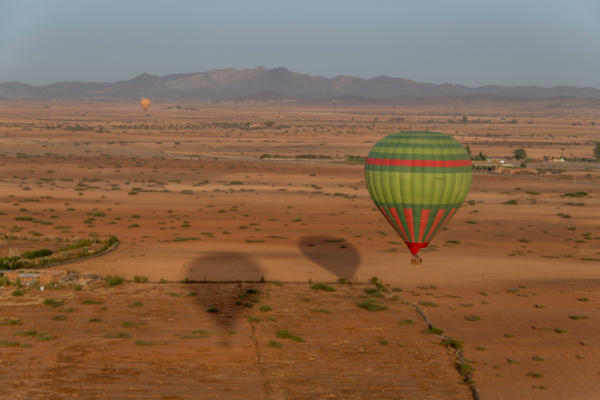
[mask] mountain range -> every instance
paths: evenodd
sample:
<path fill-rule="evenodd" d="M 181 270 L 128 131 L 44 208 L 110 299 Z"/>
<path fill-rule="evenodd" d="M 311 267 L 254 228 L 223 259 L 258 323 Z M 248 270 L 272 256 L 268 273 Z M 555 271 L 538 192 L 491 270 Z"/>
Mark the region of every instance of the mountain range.
<path fill-rule="evenodd" d="M 559 97 L 592 98 L 600 98 L 600 89 L 588 87 L 582 88 L 567 86 L 559 86 L 548 88 L 533 86 L 510 87 L 491 85 L 473 88 L 462 85 L 421 83 L 406 79 L 382 76 L 367 79 L 346 75 L 330 78 L 296 73 L 282 67 L 270 69 L 261 66 L 256 68 L 239 70 L 231 68 L 211 70 L 204 72 L 168 75 L 161 77 L 144 73 L 130 80 L 108 83 L 61 82 L 43 86 L 33 86 L 18 82 L 0 83 L 0 98 L 31 98 L 88 99 L 92 97 L 99 99 L 127 99 L 143 97 L 168 99 L 219 100 L 236 98 L 242 101 L 244 97 L 251 98 L 257 93 L 272 92 L 281 99 L 290 98 L 310 100 L 339 97 L 340 96 L 365 100 L 374 99 L 456 97 L 488 95 L 534 99 L 546 99 Z"/>

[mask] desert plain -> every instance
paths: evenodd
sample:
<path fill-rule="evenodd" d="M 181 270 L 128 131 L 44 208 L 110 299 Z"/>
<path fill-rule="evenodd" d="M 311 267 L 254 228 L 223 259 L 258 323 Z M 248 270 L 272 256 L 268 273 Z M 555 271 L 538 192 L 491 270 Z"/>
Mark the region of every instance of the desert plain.
<path fill-rule="evenodd" d="M 542 161 L 546 156 L 591 158 L 600 131 L 590 108 L 560 104 L 529 105 L 469 104 L 460 107 L 353 105 L 242 103 L 155 103 L 145 114 L 135 101 L 0 101 L 0 253 L 1 258 L 15 252 L 57 248 L 90 237 L 116 236 L 121 243 L 115 251 L 98 258 L 51 268 L 123 277 L 127 282 L 113 286 L 97 283 L 77 291 L 70 287 L 12 295 L 15 287 L 0 288 L 0 354 L 3 398 L 146 398 L 169 399 L 222 398 L 293 399 L 331 398 L 466 399 L 585 399 L 600 398 L 600 325 L 598 277 L 600 266 L 600 165 L 593 161 L 567 162 Z M 409 252 L 373 204 L 366 189 L 363 164 L 345 162 L 351 156 L 365 156 L 379 139 L 394 132 L 428 130 L 448 133 L 478 153 L 509 160 L 516 148 L 526 149 L 533 174 L 475 173 L 467 201 L 422 254 L 423 266 L 411 265 Z M 453 342 L 431 332 L 415 305 Z M 383 309 L 372 311 L 356 306 L 367 300 Z M 336 291 L 312 290 L 312 284 L 323 282 Z"/>

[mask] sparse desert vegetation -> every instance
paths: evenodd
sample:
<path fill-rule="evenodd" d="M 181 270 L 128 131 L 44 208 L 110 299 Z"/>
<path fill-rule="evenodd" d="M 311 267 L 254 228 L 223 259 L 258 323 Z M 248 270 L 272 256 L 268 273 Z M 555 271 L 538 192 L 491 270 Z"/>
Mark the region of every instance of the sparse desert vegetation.
<path fill-rule="evenodd" d="M 66 251 L 73 257 L 97 254 L 111 236 L 122 242 L 116 252 L 55 268 L 102 275 L 103 280 L 91 286 L 34 288 L 0 279 L 4 315 L 0 316 L 0 346 L 11 380 L 25 375 L 34 351 L 53 360 L 49 368 L 77 369 L 92 382 L 99 371 L 116 379 L 135 379 L 167 396 L 149 375 L 138 376 L 135 367 L 124 369 L 126 358 L 134 355 L 144 362 L 170 356 L 193 376 L 180 394 L 195 396 L 198 383 L 208 379 L 216 394 L 253 397 L 242 389 L 262 380 L 255 360 L 259 349 L 274 397 L 293 397 L 276 373 L 344 377 L 360 373 L 373 380 L 384 364 L 392 385 L 447 398 L 469 398 L 467 375 L 472 377 L 484 397 L 511 397 L 509 386 L 528 394 L 534 380 L 549 398 L 587 398 L 597 376 L 587 364 L 597 356 L 595 295 L 600 229 L 598 222 L 600 164 L 591 161 L 599 126 L 572 123 L 591 118 L 587 109 L 574 107 L 507 106 L 504 120 L 502 105 L 465 105 L 457 116 L 437 106 L 396 107 L 396 116 L 382 114 L 381 106 L 353 104 L 333 115 L 329 105 L 296 104 L 296 112 L 265 103 L 248 104 L 233 111 L 228 103 L 195 103 L 187 110 L 169 102 L 145 116 L 126 103 L 106 101 L 94 109 L 78 102 L 51 101 L 44 109 L 39 101 L 0 101 L 0 188 L 0 263 L 32 272 Z M 516 148 L 527 150 L 527 165 L 538 173 L 475 174 L 468 199 L 425 249 L 421 269 L 410 265 L 410 252 L 371 201 L 365 185 L 363 163 L 370 148 L 385 135 L 402 130 L 445 131 L 477 153 L 511 156 Z M 7 397 L 25 393 L 32 381 L 24 380 L 0 390 Z M 338 398 L 357 391 L 358 383 L 344 382 L 330 389 Z M 357 371 L 347 357 L 359 357 L 372 371 Z M 217 359 L 216 352 L 236 352 L 236 364 Z M 172 373 L 161 374 L 164 384 L 182 386 Z M 434 325 L 428 326 L 410 304 L 418 305 Z M 76 396 L 94 396 L 89 386 L 82 384 Z M 68 386 L 59 382 L 52 384 L 64 398 Z M 322 348 L 332 355 L 321 370 Z M 407 370 L 429 383 L 418 386 Z M 455 365 L 457 350 L 463 351 L 465 362 Z M 403 371 L 387 361 L 415 366 Z M 279 364 L 278 357 L 297 362 L 295 366 Z M 554 155 L 570 159 L 564 162 L 550 161 Z M 531 348 L 532 341 L 553 352 Z M 30 263 L 17 266 L 14 256 Z M 80 343 L 81 334 L 92 341 Z"/>

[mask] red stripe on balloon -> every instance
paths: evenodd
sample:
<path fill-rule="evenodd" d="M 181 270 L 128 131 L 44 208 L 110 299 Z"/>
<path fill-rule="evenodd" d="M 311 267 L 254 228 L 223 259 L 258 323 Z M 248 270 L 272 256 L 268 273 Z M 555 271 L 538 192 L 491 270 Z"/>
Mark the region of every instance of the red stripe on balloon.
<path fill-rule="evenodd" d="M 438 225 L 439 223 L 446 211 L 445 209 L 440 209 L 437 214 L 433 223 L 429 234 L 427 238 L 426 237 L 426 241 L 430 241 L 435 233 L 439 230 L 440 227 Z"/>
<path fill-rule="evenodd" d="M 453 208 L 455 209 L 452 209 L 450 213 L 444 222 L 443 224 L 444 226 L 453 215 L 457 210 L 457 208 Z"/>
<path fill-rule="evenodd" d="M 430 209 L 426 209 L 421 211 L 420 230 L 419 229 L 420 234 L 419 238 L 419 242 L 423 242 L 423 237 L 426 226 L 429 219 L 430 212 L 431 210 Z"/>
<path fill-rule="evenodd" d="M 403 209 L 410 235 L 410 239 L 411 239 L 415 240 L 414 227 L 414 220 L 413 213 L 412 209 Z"/>
<path fill-rule="evenodd" d="M 367 158 L 367 164 L 371 165 L 392 166 L 424 167 L 457 167 L 470 166 L 472 165 L 471 160 L 467 159 L 461 160 L 421 160 L 399 159 Z"/>
<path fill-rule="evenodd" d="M 405 238 L 405 235 L 403 236 L 396 226 L 394 224 L 390 218 L 385 211 L 385 209 L 381 206 L 380 205 L 380 209 L 382 213 L 386 218 L 395 231 L 399 234 L 398 235 L 404 238 Z"/>
<path fill-rule="evenodd" d="M 401 229 L 403 234 L 403 238 L 408 241 L 408 237 L 404 229 L 397 212 L 395 208 L 391 208 L 390 211 L 399 228 Z"/>

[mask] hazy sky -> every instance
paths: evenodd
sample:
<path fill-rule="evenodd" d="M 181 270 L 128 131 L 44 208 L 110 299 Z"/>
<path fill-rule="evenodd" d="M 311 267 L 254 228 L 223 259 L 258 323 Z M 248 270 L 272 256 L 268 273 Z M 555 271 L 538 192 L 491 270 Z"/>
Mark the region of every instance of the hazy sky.
<path fill-rule="evenodd" d="M 471 87 L 492 84 L 515 86 L 534 85 L 548 87 L 560 85 L 600 87 L 600 0 L 317 0 L 226 0 L 222 1 L 184 0 L 99 0 L 18 0 L 0 2 L 0 83 L 15 80 L 35 85 L 66 81 L 111 82 L 130 79 L 144 72 L 156 75 L 196 72 L 222 68 L 286 67 L 292 71 L 331 78 L 343 74 L 369 78 L 381 75 L 407 78 L 421 82 L 463 84 Z"/>

